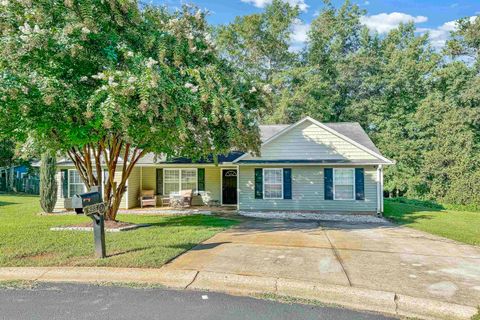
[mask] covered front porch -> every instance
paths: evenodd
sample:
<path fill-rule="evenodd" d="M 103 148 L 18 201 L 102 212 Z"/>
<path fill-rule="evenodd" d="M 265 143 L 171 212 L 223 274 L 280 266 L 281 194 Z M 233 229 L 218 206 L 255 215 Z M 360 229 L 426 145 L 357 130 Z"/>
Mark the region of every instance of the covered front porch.
<path fill-rule="evenodd" d="M 127 183 L 126 204 L 125 209 L 138 211 L 138 213 L 158 211 L 160 213 L 173 210 L 197 210 L 222 211 L 225 209 L 236 209 L 238 198 L 237 192 L 238 180 L 238 170 L 237 166 L 206 164 L 164 164 L 160 165 L 141 165 L 135 168 L 132 172 Z M 168 199 L 178 196 L 183 190 L 192 190 L 192 198 L 191 205 L 187 208 L 182 208 L 172 207 L 169 203 Z M 147 191 L 153 191 L 153 195 L 155 199 L 156 206 L 146 206 L 142 208 L 142 204 L 139 197 Z"/>

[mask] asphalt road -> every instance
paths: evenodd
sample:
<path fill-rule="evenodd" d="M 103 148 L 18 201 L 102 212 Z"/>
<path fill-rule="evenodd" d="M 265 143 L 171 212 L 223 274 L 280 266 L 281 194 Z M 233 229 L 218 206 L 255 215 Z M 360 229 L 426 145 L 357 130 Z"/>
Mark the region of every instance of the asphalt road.
<path fill-rule="evenodd" d="M 222 320 L 245 319 L 273 319 L 277 320 L 286 319 L 322 319 L 337 320 L 342 319 L 369 320 L 392 319 L 381 315 L 357 312 L 345 309 L 297 304 L 289 304 L 251 298 L 233 296 L 211 292 L 181 291 L 169 290 L 158 288 L 138 288 L 111 286 L 102 286 L 78 284 L 49 284 L 41 283 L 31 289 L 0 289 L 0 319 L 12 320 L 17 319 L 115 319 L 166 319 L 170 320 L 179 319 L 186 320 L 217 319 Z"/>

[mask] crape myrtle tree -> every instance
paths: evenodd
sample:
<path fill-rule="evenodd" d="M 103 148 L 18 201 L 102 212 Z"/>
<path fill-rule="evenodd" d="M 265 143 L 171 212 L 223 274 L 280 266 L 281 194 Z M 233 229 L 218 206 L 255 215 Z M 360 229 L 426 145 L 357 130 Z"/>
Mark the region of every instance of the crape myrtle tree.
<path fill-rule="evenodd" d="M 234 70 L 218 54 L 203 12 L 189 5 L 174 13 L 165 7 L 145 6 L 133 0 L 9 0 L 0 2 L 0 96 L 0 131 L 22 138 L 29 138 L 51 149 L 62 151 L 70 157 L 88 189 L 96 185 L 103 185 L 104 201 L 108 202 L 107 219 L 114 220 L 126 188 L 126 182 L 136 163 L 148 152 L 171 156 L 187 156 L 193 159 L 226 153 L 233 149 L 249 150 L 258 153 L 259 137 L 257 123 L 263 103 L 263 91 L 245 75 Z M 102 167 L 108 170 L 108 177 L 102 181 Z M 114 181 L 115 172 L 120 172 L 120 180 Z"/>

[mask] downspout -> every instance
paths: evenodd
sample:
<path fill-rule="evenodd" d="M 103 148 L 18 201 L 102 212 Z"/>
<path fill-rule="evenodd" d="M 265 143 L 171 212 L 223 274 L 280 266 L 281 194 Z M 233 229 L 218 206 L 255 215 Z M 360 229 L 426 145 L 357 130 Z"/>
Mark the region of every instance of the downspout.
<path fill-rule="evenodd" d="M 377 206 L 377 215 L 380 216 L 382 211 L 381 208 L 381 166 L 380 164 L 377 168 Z"/>
<path fill-rule="evenodd" d="M 239 165 L 235 166 L 237 167 L 237 212 L 240 208 L 239 204 L 240 202 L 240 193 L 239 184 L 240 174 Z"/>
<path fill-rule="evenodd" d="M 384 187 L 383 167 L 384 166 L 380 165 L 380 178 L 381 176 L 380 184 L 380 204 L 381 214 L 383 214 L 384 210 L 384 197 L 383 193 Z"/>
<path fill-rule="evenodd" d="M 140 185 L 139 196 L 137 197 L 137 201 L 140 199 L 138 198 L 142 196 L 143 186 L 143 168 L 144 167 L 140 166 Z M 159 192 L 158 191 L 157 189 L 155 193 Z M 140 203 L 137 203 L 137 208 L 139 204 Z"/>

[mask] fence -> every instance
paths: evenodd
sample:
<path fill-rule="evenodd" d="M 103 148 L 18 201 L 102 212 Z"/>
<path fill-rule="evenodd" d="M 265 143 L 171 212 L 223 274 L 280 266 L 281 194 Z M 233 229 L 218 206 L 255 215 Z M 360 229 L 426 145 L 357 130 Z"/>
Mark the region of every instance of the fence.
<path fill-rule="evenodd" d="M 13 181 L 13 189 L 11 184 L 7 183 L 6 177 L 0 177 L 0 191 L 6 192 L 10 192 L 12 191 L 30 194 L 39 195 L 39 186 L 40 184 L 39 177 L 35 176 L 25 176 L 21 178 L 15 177 Z"/>

